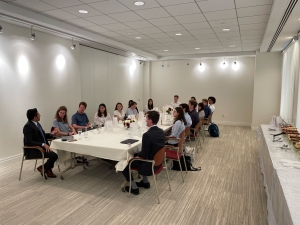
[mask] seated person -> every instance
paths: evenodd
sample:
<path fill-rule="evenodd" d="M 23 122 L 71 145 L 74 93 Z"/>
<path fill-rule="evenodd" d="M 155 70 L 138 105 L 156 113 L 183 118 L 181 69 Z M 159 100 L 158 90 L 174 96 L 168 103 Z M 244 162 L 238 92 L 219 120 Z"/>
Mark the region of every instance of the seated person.
<path fill-rule="evenodd" d="M 64 106 L 62 106 L 58 108 L 58 109 L 55 116 L 52 127 L 57 130 L 56 137 L 58 138 L 62 136 L 76 135 L 75 129 L 68 123 L 67 112 L 67 108 Z"/>
<path fill-rule="evenodd" d="M 144 110 L 143 110 L 146 115 L 146 111 L 147 112 L 151 110 L 153 110 L 154 106 L 153 105 L 153 101 L 154 100 L 150 99 L 149 98 L 148 103 L 145 107 Z"/>
<path fill-rule="evenodd" d="M 184 112 L 182 108 L 178 107 L 177 107 L 173 110 L 174 124 L 172 127 L 171 135 L 168 137 L 172 137 L 179 138 L 181 133 L 181 132 L 185 130 L 185 126 L 187 123 L 184 116 Z M 166 144 L 168 145 L 172 145 L 177 147 L 178 145 L 178 141 L 176 140 L 168 140 Z"/>
<path fill-rule="evenodd" d="M 189 100 L 189 115 L 191 116 L 192 122 L 191 128 L 195 128 L 195 127 L 199 122 L 199 115 L 196 110 L 197 104 L 197 102 L 193 100 Z"/>
<path fill-rule="evenodd" d="M 44 157 L 49 159 L 48 160 L 44 165 L 45 172 L 44 170 L 46 176 L 50 178 L 56 178 L 56 176 L 52 171 L 53 166 L 54 168 L 54 164 L 58 157 L 58 155 L 54 152 L 50 150 L 50 147 L 48 142 L 47 139 L 51 139 L 55 134 L 56 136 L 57 131 L 55 130 L 50 133 L 45 133 L 42 127 L 39 122 L 40 120 L 40 115 L 36 108 L 32 109 L 27 110 L 27 115 L 28 121 L 25 125 L 23 129 L 24 139 L 24 146 L 37 146 L 41 147 L 44 151 Z M 37 158 L 41 157 L 41 153 L 36 151 L 30 151 L 30 148 L 26 153 L 29 158 Z M 42 165 L 40 165 L 37 169 L 41 174 L 43 177 L 42 170 Z"/>
<path fill-rule="evenodd" d="M 133 115 L 137 116 L 138 115 L 138 111 L 136 110 L 137 106 L 137 103 L 133 101 L 130 103 L 130 108 L 127 109 L 126 114 L 127 118 L 129 115 Z"/>
<path fill-rule="evenodd" d="M 174 95 L 174 102 L 171 103 L 171 105 L 173 109 L 180 106 L 181 103 L 178 101 L 179 97 L 178 95 Z"/>
<path fill-rule="evenodd" d="M 180 103 L 180 107 L 183 109 L 184 113 L 184 114 L 186 121 L 187 125 L 186 123 L 185 128 L 190 127 L 192 124 L 192 120 L 189 114 L 188 115 L 189 110 L 189 107 L 186 103 L 182 103 L 181 105 Z"/>
<path fill-rule="evenodd" d="M 72 124 L 73 128 L 78 129 L 82 129 L 90 127 L 90 123 L 88 118 L 86 114 L 84 112 L 87 106 L 88 105 L 84 102 L 80 102 L 79 105 L 78 111 L 72 116 Z"/>
<path fill-rule="evenodd" d="M 123 110 L 123 106 L 122 103 L 117 103 L 115 109 L 114 113 L 114 117 L 117 117 L 118 121 L 123 120 L 124 120 L 125 114 Z"/>
<path fill-rule="evenodd" d="M 214 112 L 215 111 L 215 107 L 216 99 L 213 97 L 211 95 L 208 99 L 209 106 L 211 110 L 211 112 Z"/>
<path fill-rule="evenodd" d="M 98 112 L 95 113 L 94 120 L 95 125 L 104 126 L 105 122 L 105 121 L 109 120 L 113 120 L 112 119 L 110 115 L 107 111 L 106 109 L 106 105 L 102 103 L 99 105 Z"/>
<path fill-rule="evenodd" d="M 207 120 L 210 114 L 211 114 L 211 110 L 209 106 L 208 105 L 208 100 L 206 99 L 202 99 L 202 102 L 204 106 L 205 117 L 203 118 Z"/>
<path fill-rule="evenodd" d="M 156 126 L 159 120 L 159 113 L 155 111 L 150 111 L 146 113 L 146 125 L 150 128 L 147 132 L 143 134 L 142 141 L 142 147 L 140 152 L 135 155 L 135 157 L 151 160 L 153 160 L 155 155 L 160 149 L 164 147 L 165 143 L 165 138 L 163 130 Z M 135 161 L 130 165 L 134 168 L 138 168 L 138 173 L 144 177 L 139 183 L 132 181 L 132 186 L 131 193 L 135 195 L 139 195 L 139 191 L 138 187 L 142 187 L 148 189 L 150 188 L 150 184 L 147 176 L 150 176 L 152 173 L 152 164 L 148 162 L 139 161 Z M 121 172 L 129 183 L 129 165 Z M 155 166 L 153 171 L 156 171 L 160 166 Z M 129 186 L 126 186 L 125 189 L 129 193 Z"/>
<path fill-rule="evenodd" d="M 131 107 L 131 103 L 135 101 L 131 100 L 129 100 L 128 104 L 128 108 L 130 108 Z M 139 112 L 139 111 L 137 107 L 136 108 L 138 114 Z"/>
<path fill-rule="evenodd" d="M 199 118 L 200 120 L 204 118 L 205 116 L 204 108 L 204 104 L 201 102 L 202 103 L 198 103 L 198 110 Z"/>

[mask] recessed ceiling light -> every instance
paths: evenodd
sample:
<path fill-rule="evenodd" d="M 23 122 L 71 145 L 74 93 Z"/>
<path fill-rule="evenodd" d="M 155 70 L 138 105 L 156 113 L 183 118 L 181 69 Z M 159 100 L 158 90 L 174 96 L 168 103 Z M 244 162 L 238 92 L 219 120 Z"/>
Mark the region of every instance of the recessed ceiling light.
<path fill-rule="evenodd" d="M 141 37 L 134 37 L 137 39 L 141 39 Z"/>
<path fill-rule="evenodd" d="M 201 48 L 195 48 L 197 50 Z"/>
<path fill-rule="evenodd" d="M 230 31 L 230 29 L 228 28 L 224 28 L 223 31 Z"/>
<path fill-rule="evenodd" d="M 235 47 L 237 45 L 231 45 L 228 47 Z"/>
<path fill-rule="evenodd" d="M 89 12 L 86 10 L 79 10 L 79 12 L 85 14 Z"/>
<path fill-rule="evenodd" d="M 136 1 L 138 2 L 134 2 L 134 5 L 139 6 L 141 6 L 145 4 L 145 3 L 141 1 Z"/>
<path fill-rule="evenodd" d="M 166 52 L 169 50 L 164 50 Z"/>
<path fill-rule="evenodd" d="M 174 34 L 177 36 L 181 36 L 183 34 L 179 33 Z"/>
<path fill-rule="evenodd" d="M 285 39 L 289 39 L 294 37 L 285 37 Z"/>

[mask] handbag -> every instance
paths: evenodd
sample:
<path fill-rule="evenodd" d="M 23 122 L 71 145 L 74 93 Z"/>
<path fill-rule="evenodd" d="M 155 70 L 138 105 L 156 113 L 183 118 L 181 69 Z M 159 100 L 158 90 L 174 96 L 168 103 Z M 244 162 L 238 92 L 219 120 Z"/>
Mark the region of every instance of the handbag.
<path fill-rule="evenodd" d="M 201 167 L 196 167 L 198 168 L 193 167 L 192 163 L 191 162 L 191 157 L 189 156 L 184 156 L 185 158 L 185 160 L 188 172 L 189 171 L 200 171 L 201 169 Z M 175 170 L 180 171 L 180 169 L 179 162 L 174 160 L 173 161 L 173 165 L 172 170 Z M 182 170 L 182 171 L 186 170 L 183 157 L 182 155 L 180 159 L 180 163 Z"/>
<path fill-rule="evenodd" d="M 193 147 L 186 146 L 185 149 L 184 154 L 185 156 L 189 156 L 190 157 L 190 161 L 193 162 L 195 161 L 195 148 Z"/>

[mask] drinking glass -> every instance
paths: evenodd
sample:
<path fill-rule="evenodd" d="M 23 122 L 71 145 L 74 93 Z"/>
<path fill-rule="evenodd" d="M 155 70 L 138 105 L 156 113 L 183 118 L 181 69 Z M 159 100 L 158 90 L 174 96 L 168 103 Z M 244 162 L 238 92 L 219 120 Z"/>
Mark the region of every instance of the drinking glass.
<path fill-rule="evenodd" d="M 78 129 L 79 141 L 81 139 L 82 129 Z"/>
<path fill-rule="evenodd" d="M 85 127 L 84 137 L 87 138 L 88 138 L 88 136 L 87 127 Z"/>
<path fill-rule="evenodd" d="M 101 126 L 99 124 L 97 127 L 97 133 L 100 134 L 100 132 Z"/>

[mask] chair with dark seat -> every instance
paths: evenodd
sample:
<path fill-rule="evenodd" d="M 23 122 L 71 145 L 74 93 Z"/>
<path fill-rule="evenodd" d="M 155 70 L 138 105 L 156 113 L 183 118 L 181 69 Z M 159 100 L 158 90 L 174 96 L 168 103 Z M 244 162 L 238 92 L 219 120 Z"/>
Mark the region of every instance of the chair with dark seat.
<path fill-rule="evenodd" d="M 208 129 L 207 129 L 210 124 L 211 124 L 212 120 L 213 112 L 211 112 L 211 113 L 208 117 L 207 119 L 204 119 L 200 122 L 202 122 L 201 129 L 202 130 L 203 142 L 204 144 L 205 131 L 208 131 Z"/>
<path fill-rule="evenodd" d="M 132 158 L 129 163 L 129 175 L 130 179 L 129 190 L 129 196 L 131 192 L 132 173 L 132 171 L 138 171 L 138 169 L 136 168 L 131 168 L 131 166 L 132 162 L 137 161 L 141 161 L 148 162 L 152 163 L 152 174 L 153 176 L 156 189 L 158 201 L 158 204 L 160 204 L 159 192 L 158 191 L 156 180 L 156 175 L 157 175 L 164 169 L 166 169 L 166 172 L 168 180 L 169 188 L 171 192 L 171 189 L 169 177 L 168 170 L 166 162 L 166 155 L 165 150 L 166 152 L 166 147 L 164 147 L 158 151 L 155 155 L 153 160 L 148 160 L 141 158 Z M 155 170 L 157 171 L 154 171 L 154 167 L 156 166 L 160 166 Z"/>
<path fill-rule="evenodd" d="M 181 156 L 183 156 L 184 164 L 185 164 L 186 174 L 187 172 L 187 168 L 185 158 L 183 152 L 183 145 L 185 133 L 185 131 L 184 129 L 181 133 L 179 138 L 169 137 L 167 137 L 167 140 L 177 140 L 178 142 L 178 146 L 166 145 L 166 158 L 169 159 L 173 160 L 178 161 L 181 173 L 182 179 L 183 183 L 184 181 L 184 179 L 181 165 L 180 160 Z"/>
<path fill-rule="evenodd" d="M 191 130 L 193 133 L 194 134 L 190 134 L 190 138 L 191 140 L 194 139 L 196 148 L 197 148 L 197 152 L 198 154 L 198 149 L 199 147 L 202 148 L 202 146 L 200 138 L 201 125 L 201 121 L 199 121 L 199 122 L 196 126 L 195 128 L 191 128 Z"/>

